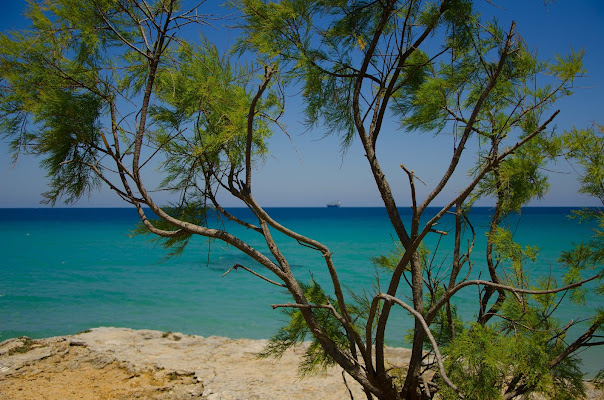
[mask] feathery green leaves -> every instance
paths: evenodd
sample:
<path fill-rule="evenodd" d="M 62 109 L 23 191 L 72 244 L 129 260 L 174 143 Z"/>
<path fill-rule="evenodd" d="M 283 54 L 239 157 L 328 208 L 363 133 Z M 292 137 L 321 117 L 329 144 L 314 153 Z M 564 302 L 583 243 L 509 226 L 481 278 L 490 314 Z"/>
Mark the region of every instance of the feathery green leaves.
<path fill-rule="evenodd" d="M 304 354 L 298 370 L 302 376 L 325 370 L 329 366 L 334 365 L 335 361 L 327 354 L 315 337 L 311 335 L 300 309 L 292 308 L 284 311 L 289 319 L 289 323 L 281 328 L 270 340 L 259 356 L 264 357 L 274 356 L 279 357 L 290 348 L 303 343 L 306 339 L 310 338 L 311 342 Z M 349 346 L 349 340 L 341 325 L 330 310 L 326 308 L 311 308 L 313 313 L 324 333 L 340 348 L 345 351 Z M 315 280 L 308 284 L 299 283 L 309 304 L 320 305 L 337 304 L 334 300 L 327 295 Z"/>

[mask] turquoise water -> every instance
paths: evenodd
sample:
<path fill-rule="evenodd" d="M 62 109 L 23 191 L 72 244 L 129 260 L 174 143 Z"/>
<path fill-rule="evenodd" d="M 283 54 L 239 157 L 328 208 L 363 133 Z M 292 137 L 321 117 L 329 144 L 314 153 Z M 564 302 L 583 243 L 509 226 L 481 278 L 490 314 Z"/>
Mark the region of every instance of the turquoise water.
<path fill-rule="evenodd" d="M 2 255 L 0 266 L 0 340 L 25 335 L 35 338 L 75 333 L 95 326 L 116 326 L 176 331 L 206 336 L 217 335 L 235 338 L 266 338 L 272 335 L 284 319 L 280 312 L 272 310 L 269 304 L 290 301 L 281 290 L 243 271 L 235 271 L 224 277 L 220 276 L 236 263 L 255 267 L 251 260 L 220 242 L 209 243 L 203 238 L 195 239 L 181 257 L 162 262 L 165 252 L 142 238 L 127 236 L 138 219 L 133 209 L 0 209 L 0 248 Z M 356 293 L 373 288 L 375 271 L 368 258 L 388 252 L 393 246 L 393 234 L 384 209 L 376 208 L 274 208 L 267 211 L 285 225 L 327 244 L 331 250 L 343 284 Z M 555 276 L 562 277 L 556 261 L 560 251 L 590 237 L 590 227 L 568 219 L 569 208 L 528 208 L 512 222 L 517 242 L 539 246 L 540 258 L 528 266 L 532 277 L 552 271 Z M 277 235 L 277 239 L 301 281 L 309 281 L 311 276 L 330 289 L 328 276 L 319 254 Z M 477 241 L 473 255 L 477 272 L 483 260 L 480 256 L 485 241 L 484 232 L 488 224 L 489 210 L 485 208 L 473 211 L 472 219 L 477 232 Z M 402 311 L 396 311 L 389 327 L 389 345 L 403 346 L 402 336 L 413 320 Z M 558 316 L 565 320 L 586 316 L 602 301 L 591 294 L 585 307 L 567 305 L 560 309 Z M 467 319 L 475 314 L 476 287 L 461 292 L 456 301 Z M 601 367 L 602 349 L 597 348 L 583 354 L 585 371 L 591 372 Z M 451 238 L 444 237 L 434 258 L 434 262 L 445 266 L 450 258 Z M 266 253 L 261 237 L 255 232 L 237 228 L 237 234 Z M 425 240 L 431 250 L 435 249 L 437 234 Z M 232 212 L 242 217 L 250 217 L 246 210 L 233 208 Z M 447 219 L 437 228 L 445 230 L 451 227 L 452 221 Z M 398 295 L 403 298 L 407 293 L 403 288 Z M 409 218 L 409 209 L 400 209 Z"/>

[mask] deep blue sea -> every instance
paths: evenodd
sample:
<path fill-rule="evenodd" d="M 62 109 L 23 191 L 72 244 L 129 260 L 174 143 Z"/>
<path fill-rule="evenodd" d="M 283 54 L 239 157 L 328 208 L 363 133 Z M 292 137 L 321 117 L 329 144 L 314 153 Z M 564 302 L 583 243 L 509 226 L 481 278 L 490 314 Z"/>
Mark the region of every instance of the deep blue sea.
<path fill-rule="evenodd" d="M 271 310 L 270 304 L 290 301 L 281 289 L 240 270 L 221 277 L 235 262 L 253 268 L 253 261 L 223 243 L 196 237 L 180 257 L 164 261 L 166 251 L 143 238 L 128 235 L 138 220 L 134 209 L 106 209 L 57 208 L 53 209 L 0 209 L 0 340 L 25 335 L 35 338 L 74 333 L 98 326 L 114 326 L 175 331 L 206 336 L 215 335 L 237 338 L 269 338 L 285 320 L 280 311 Z M 332 251 L 341 282 L 354 293 L 374 292 L 376 272 L 369 258 L 386 253 L 394 247 L 393 233 L 384 208 L 275 208 L 266 210 L 281 223 L 326 244 Z M 591 227 L 568 218 L 570 208 L 528 208 L 509 222 L 518 243 L 540 247 L 540 255 L 537 262 L 526 264 L 532 278 L 551 272 L 560 279 L 563 273 L 556 262 L 561 250 L 568 249 L 571 243 L 589 239 Z M 310 281 L 311 276 L 330 290 L 326 268 L 317 252 L 274 234 L 301 281 Z M 472 219 L 477 235 L 473 256 L 475 274 L 484 264 L 485 233 L 490 213 L 488 207 L 472 210 Z M 452 237 L 446 237 L 438 243 L 438 235 L 433 234 L 425 239 L 435 266 L 441 264 L 444 272 L 451 257 Z M 389 345 L 406 346 L 402 338 L 413 321 L 404 311 L 396 311 L 389 326 Z M 587 315 L 597 306 L 602 306 L 602 299 L 589 293 L 587 306 L 565 305 L 559 309 L 558 317 L 565 322 Z M 460 292 L 456 302 L 464 317 L 470 319 L 476 312 L 476 286 Z M 593 348 L 583 354 L 585 371 L 590 374 L 601 367 L 604 349 Z M 261 237 L 252 231 L 236 228 L 237 234 L 267 254 Z M 445 219 L 437 228 L 443 230 L 452 228 L 452 220 Z M 245 209 L 231 209 L 233 213 L 245 218 L 251 216 Z M 410 217 L 410 209 L 400 209 L 404 216 Z M 404 288 L 397 294 L 403 299 L 407 294 Z"/>

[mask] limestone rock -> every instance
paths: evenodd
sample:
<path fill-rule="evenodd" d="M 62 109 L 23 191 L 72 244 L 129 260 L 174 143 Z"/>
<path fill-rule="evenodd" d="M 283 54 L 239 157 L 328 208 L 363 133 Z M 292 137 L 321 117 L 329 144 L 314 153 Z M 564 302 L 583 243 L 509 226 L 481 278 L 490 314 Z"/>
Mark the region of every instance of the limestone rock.
<path fill-rule="evenodd" d="M 339 368 L 328 369 L 325 373 L 302 379 L 296 371 L 305 346 L 289 350 L 279 359 L 260 359 L 256 356 L 266 344 L 267 340 L 255 340 L 192 336 L 178 333 L 118 328 L 97 328 L 77 335 L 36 340 L 26 338 L 10 339 L 0 344 L 0 400 L 42 399 L 47 400 L 145 399 L 158 400 L 266 400 L 299 399 L 339 400 L 350 398 Z M 389 348 L 386 352 L 389 365 L 393 367 L 404 365 L 410 354 L 410 350 Z M 355 399 L 366 398 L 358 384 L 348 376 L 347 383 Z M 589 399 L 604 399 L 602 392 L 589 388 Z"/>

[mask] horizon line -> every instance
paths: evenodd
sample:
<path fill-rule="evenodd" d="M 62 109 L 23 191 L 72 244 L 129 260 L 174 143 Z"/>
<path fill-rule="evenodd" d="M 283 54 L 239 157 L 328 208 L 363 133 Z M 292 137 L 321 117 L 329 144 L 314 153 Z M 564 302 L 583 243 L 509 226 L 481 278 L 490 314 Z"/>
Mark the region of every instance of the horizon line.
<path fill-rule="evenodd" d="M 65 206 L 61 207 L 43 206 L 38 207 L 24 206 L 0 206 L 0 210 L 15 209 L 49 209 L 62 209 L 60 210 L 72 209 L 137 209 L 133 206 Z M 341 209 L 375 208 L 387 208 L 383 206 L 341 206 L 337 207 L 317 206 L 267 206 L 262 208 L 301 208 L 328 209 L 334 210 Z M 521 209 L 532 208 L 602 208 L 603 206 L 571 205 L 531 205 L 521 207 Z M 224 208 L 233 209 L 249 209 L 248 207 L 242 206 L 224 206 Z M 470 208 L 494 208 L 494 205 L 487 206 L 483 205 L 479 206 L 473 206 Z M 443 208 L 445 205 L 435 205 L 433 206 L 429 206 L 426 208 Z M 411 206 L 406 206 L 397 206 L 397 208 L 411 208 Z M 143 207 L 144 208 L 149 209 L 148 205 Z M 208 207 L 211 209 L 215 207 Z"/>

